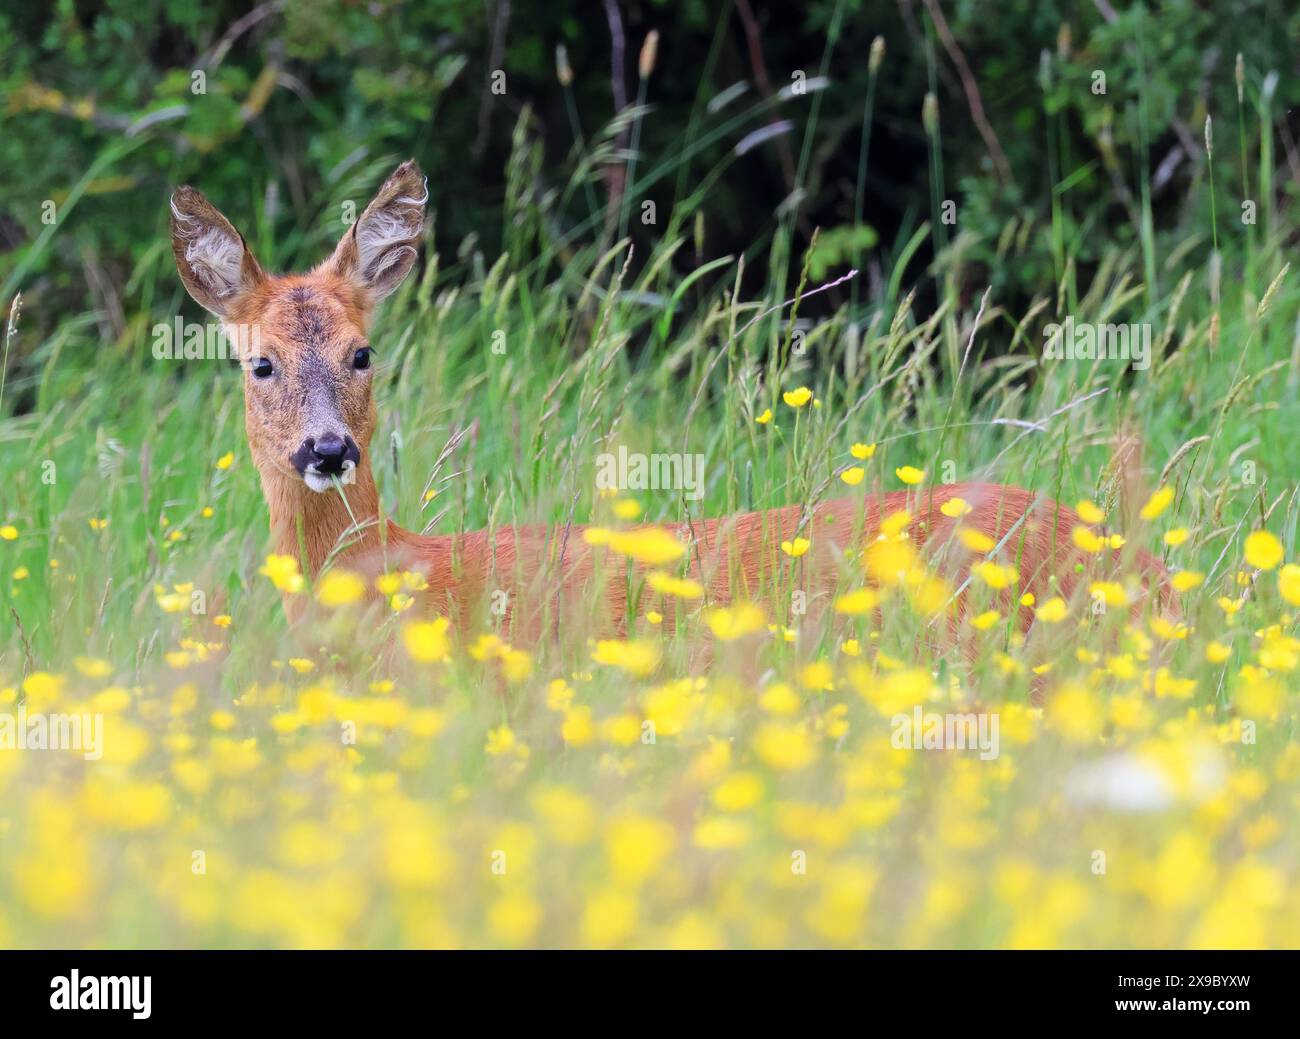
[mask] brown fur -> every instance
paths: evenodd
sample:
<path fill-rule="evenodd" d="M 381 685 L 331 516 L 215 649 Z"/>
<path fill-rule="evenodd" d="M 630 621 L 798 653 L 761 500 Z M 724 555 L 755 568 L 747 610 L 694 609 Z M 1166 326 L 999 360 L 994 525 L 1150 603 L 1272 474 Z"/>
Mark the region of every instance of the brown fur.
<path fill-rule="evenodd" d="M 376 418 L 369 371 L 352 371 L 349 360 L 365 339 L 373 305 L 399 282 L 411 265 L 422 207 L 423 179 L 410 161 L 398 168 L 328 260 L 306 276 L 266 276 L 230 223 L 194 189 L 179 189 L 173 199 L 173 247 L 182 278 L 193 297 L 229 324 L 259 327 L 263 353 L 275 362 L 276 379 L 261 381 L 246 373 L 245 416 L 250 449 L 261 476 L 276 551 L 300 558 L 308 574 L 316 575 L 330 557 L 369 576 L 397 569 L 417 570 L 428 579 L 427 609 L 469 626 L 495 591 L 506 593 L 508 634 L 523 642 L 551 636 L 572 623 L 579 632 L 626 633 L 629 617 L 627 566 L 603 548 L 591 548 L 583 539 L 584 528 L 510 527 L 455 536 L 420 537 L 382 518 L 367 453 Z M 1074 547 L 1069 536 L 1078 519 L 1072 510 L 1017 487 L 977 482 L 825 502 L 801 528 L 802 509 L 796 506 L 670 527 L 690 547 L 686 571 L 705 585 L 711 604 L 745 597 L 776 602 L 796 589 L 805 591 L 809 616 L 825 612 L 836 591 L 861 584 L 861 567 L 844 556 L 875 538 L 882 518 L 905 508 L 912 516 L 908 535 L 955 590 L 967 577 L 972 557 L 953 537 L 959 524 L 975 528 L 999 541 L 1011 533 L 998 559 L 1015 564 L 1022 578 L 1015 594 L 1073 596 L 1082 576 L 1115 561 L 1086 557 Z M 313 492 L 287 460 L 304 438 L 321 435 L 321 413 L 339 421 L 362 451 L 346 504 L 336 492 Z M 1005 591 L 998 596 L 1003 614 L 1015 613 L 1019 630 L 1027 630 L 1034 614 Z M 674 609 L 646 590 L 632 613 L 660 609 L 671 631 Z M 798 533 L 811 538 L 811 550 L 793 563 L 778 547 Z M 974 507 L 961 521 L 942 515 L 940 505 L 959 496 Z M 1146 552 L 1134 554 L 1143 573 L 1159 581 L 1164 571 Z M 937 637 L 954 636 L 960 627 L 964 598 Z M 285 600 L 291 619 L 302 613 L 303 596 Z M 372 249 L 365 265 L 357 236 L 369 233 Z M 231 261 L 236 238 L 240 263 Z"/>

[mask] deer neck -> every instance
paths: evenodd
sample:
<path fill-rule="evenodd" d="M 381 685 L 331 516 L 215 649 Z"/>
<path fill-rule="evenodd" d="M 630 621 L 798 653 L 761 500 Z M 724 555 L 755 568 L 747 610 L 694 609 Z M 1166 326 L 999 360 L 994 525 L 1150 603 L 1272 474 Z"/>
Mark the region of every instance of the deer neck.
<path fill-rule="evenodd" d="M 381 534 L 383 519 L 380 514 L 378 496 L 368 459 L 364 456 L 355 471 L 355 481 L 339 489 L 314 492 L 300 479 L 266 467 L 261 469 L 263 488 L 270 515 L 270 526 L 275 552 L 297 558 L 307 575 L 314 578 L 331 557 L 340 562 L 354 560 L 374 552 L 382 542 Z"/>

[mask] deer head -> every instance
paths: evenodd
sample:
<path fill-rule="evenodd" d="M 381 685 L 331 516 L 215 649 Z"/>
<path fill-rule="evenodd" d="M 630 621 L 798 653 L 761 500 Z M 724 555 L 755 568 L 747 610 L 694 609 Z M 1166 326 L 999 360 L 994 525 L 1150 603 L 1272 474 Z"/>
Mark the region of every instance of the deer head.
<path fill-rule="evenodd" d="M 200 192 L 188 186 L 177 189 L 171 199 L 171 239 L 177 267 L 190 296 L 221 320 L 231 341 L 238 344 L 245 385 L 245 420 L 249 444 L 269 499 L 329 490 L 336 476 L 346 485 L 369 473 L 363 462 L 375 424 L 368 328 L 374 305 L 397 288 L 413 266 L 422 229 L 428 184 L 412 159 L 397 167 L 368 206 L 342 237 L 331 256 L 308 274 L 279 276 L 266 274 L 237 230 Z"/>

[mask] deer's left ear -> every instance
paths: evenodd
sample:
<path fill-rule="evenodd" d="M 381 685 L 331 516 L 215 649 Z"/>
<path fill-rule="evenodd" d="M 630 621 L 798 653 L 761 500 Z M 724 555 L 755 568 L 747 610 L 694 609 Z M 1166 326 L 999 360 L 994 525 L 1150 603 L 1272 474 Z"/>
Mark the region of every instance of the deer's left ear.
<path fill-rule="evenodd" d="M 343 237 L 323 268 L 348 279 L 369 294 L 371 301 L 375 303 L 396 289 L 409 272 L 417 257 L 417 247 L 422 235 L 425 206 L 428 197 L 427 182 L 414 160 L 407 160 L 392 173 L 362 214 Z"/>

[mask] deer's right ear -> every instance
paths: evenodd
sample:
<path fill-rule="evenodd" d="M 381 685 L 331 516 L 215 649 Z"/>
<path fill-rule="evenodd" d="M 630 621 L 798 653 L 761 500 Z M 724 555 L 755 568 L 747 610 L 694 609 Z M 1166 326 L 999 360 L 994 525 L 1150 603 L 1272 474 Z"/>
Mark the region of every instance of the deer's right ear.
<path fill-rule="evenodd" d="M 173 251 L 179 273 L 191 297 L 207 310 L 220 317 L 228 317 L 235 300 L 264 279 L 265 275 L 240 235 L 229 221 L 197 190 L 184 185 L 174 191 L 170 204 L 170 222 Z"/>

